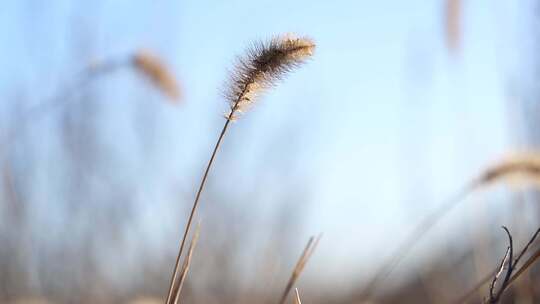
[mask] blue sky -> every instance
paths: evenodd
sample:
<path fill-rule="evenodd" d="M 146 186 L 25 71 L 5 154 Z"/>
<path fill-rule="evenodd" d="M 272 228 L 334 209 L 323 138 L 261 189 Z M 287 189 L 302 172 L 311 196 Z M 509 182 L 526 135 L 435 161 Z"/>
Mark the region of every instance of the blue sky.
<path fill-rule="evenodd" d="M 304 236 L 322 231 L 325 235 L 319 258 L 323 269 L 338 276 L 343 273 L 360 271 L 359 267 L 346 266 L 356 261 L 381 255 L 381 248 L 401 238 L 420 217 L 462 185 L 480 169 L 522 142 L 518 128 L 510 128 L 508 108 L 511 101 L 520 99 L 522 87 L 510 87 L 518 75 L 528 75 L 532 48 L 526 42 L 530 3 L 479 0 L 463 1 L 462 22 L 462 47 L 457 54 L 451 54 L 445 44 L 444 1 L 125 1 L 57 1 L 47 4 L 36 1 L 7 1 L 0 11 L 0 45 L 4 46 L 0 60 L 0 89 L 5 92 L 0 117 L 9 119 L 16 106 L 13 96 L 24 95 L 25 105 L 30 107 L 55 94 L 60 84 L 76 74 L 86 61 L 123 55 L 141 47 L 152 50 L 169 62 L 181 82 L 186 97 L 179 108 L 157 101 L 149 108 L 157 119 L 152 126 L 155 137 L 150 159 L 138 145 L 131 129 L 136 114 L 125 97 L 139 94 L 155 101 L 163 98 L 134 79 L 105 81 L 101 85 L 106 106 L 100 113 L 100 141 L 118 160 L 110 169 L 116 180 L 128 180 L 135 186 L 142 182 L 135 177 L 143 175 L 151 182 L 177 179 L 186 184 L 186 192 L 196 176 L 178 173 L 197 171 L 204 163 L 219 129 L 226 106 L 220 94 L 233 60 L 252 41 L 288 32 L 311 36 L 318 44 L 314 60 L 291 75 L 233 127 L 222 149 L 233 149 L 232 144 L 242 145 L 235 164 L 215 165 L 218 172 L 229 166 L 235 168 L 230 177 L 247 188 L 256 185 L 257 163 L 269 152 L 287 153 L 287 144 L 295 148 L 290 175 L 308 185 L 311 201 L 306 206 Z M 56 161 L 63 161 L 55 146 L 58 141 L 53 119 L 38 123 L 30 155 L 36 195 L 55 199 L 67 177 L 55 171 Z M 162 188 L 141 185 L 139 200 L 167 200 Z M 268 147 L 268 137 L 281 129 L 285 146 Z M 269 189 L 279 184 L 279 177 L 269 176 Z M 147 223 L 150 235 L 156 225 Z"/>

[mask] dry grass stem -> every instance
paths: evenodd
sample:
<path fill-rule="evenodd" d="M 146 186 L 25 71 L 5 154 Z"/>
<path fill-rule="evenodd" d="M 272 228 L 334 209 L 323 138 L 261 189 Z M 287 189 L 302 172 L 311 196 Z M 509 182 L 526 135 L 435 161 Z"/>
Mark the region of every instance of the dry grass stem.
<path fill-rule="evenodd" d="M 536 186 L 540 186 L 540 152 L 531 151 L 512 155 L 504 159 L 495 165 L 487 169 L 483 172 L 475 179 L 454 196 L 419 223 L 415 230 L 399 245 L 390 258 L 375 274 L 364 288 L 361 294 L 361 299 L 368 300 L 373 294 L 381 283 L 385 281 L 394 270 L 401 262 L 423 238 L 445 215 L 456 207 L 470 193 L 497 182 L 507 182 L 513 185 L 517 184 L 520 185 L 531 184 Z"/>
<path fill-rule="evenodd" d="M 295 289 L 295 304 L 302 304 L 301 301 L 298 289 L 296 287 Z"/>
<path fill-rule="evenodd" d="M 521 251 L 519 255 L 513 260 L 512 265 L 512 271 L 510 271 L 509 278 L 505 284 L 501 288 L 499 292 L 503 292 L 526 270 L 540 257 L 540 248 L 516 271 L 515 270 L 521 260 L 527 251 L 528 252 L 531 246 L 537 238 L 540 233 L 540 229 L 537 229 L 536 231 Z M 454 303 L 464 303 L 477 293 L 479 289 L 487 283 L 490 279 L 500 277 L 501 265 L 492 271 L 476 284 L 466 293 L 462 296 L 457 299 Z M 490 287 L 490 295 L 494 286 L 493 281 Z M 507 253 L 505 256 L 509 254 L 507 249 Z"/>
<path fill-rule="evenodd" d="M 226 121 L 219 135 L 208 162 L 196 194 L 185 228 L 176 260 L 172 276 L 166 303 L 170 303 L 173 296 L 172 290 L 176 283 L 179 267 L 180 259 L 182 255 L 187 237 L 205 185 L 211 168 L 230 123 L 234 119 L 237 112 L 241 111 L 247 103 L 253 102 L 256 92 L 263 88 L 269 87 L 274 82 L 282 77 L 284 73 L 290 71 L 304 62 L 306 58 L 310 56 L 314 48 L 314 44 L 309 39 L 309 45 L 305 39 L 294 38 L 287 36 L 288 38 L 273 39 L 269 44 L 260 43 L 249 51 L 247 57 L 239 60 L 236 71 L 231 77 L 230 92 L 227 96 L 230 104 L 230 111 L 226 117 Z"/>
<path fill-rule="evenodd" d="M 527 185 L 540 186 L 540 153 L 536 152 L 526 152 L 513 155 L 510 156 L 484 171 L 477 181 L 479 185 L 484 186 L 497 182 L 505 182 L 511 185 L 518 185 L 516 186 Z"/>
<path fill-rule="evenodd" d="M 137 51 L 133 57 L 133 65 L 155 85 L 161 91 L 172 100 L 178 100 L 180 97 L 180 91 L 176 79 L 165 64 L 157 57 L 146 51 Z"/>
<path fill-rule="evenodd" d="M 178 304 L 179 302 L 180 294 L 188 273 L 192 258 L 194 250 L 196 246 L 199 237 L 200 229 L 200 222 L 196 228 L 195 232 L 190 244 L 187 255 L 185 259 L 180 273 L 180 277 L 177 285 L 173 291 L 174 297 L 173 304 Z"/>
<path fill-rule="evenodd" d="M 510 280 L 509 285 L 512 283 L 525 271 L 534 263 L 540 258 L 540 249 L 539 249 L 528 259 L 527 260 L 521 268 L 514 274 Z"/>
<path fill-rule="evenodd" d="M 452 303 L 456 304 L 459 304 L 464 303 L 468 300 L 482 288 L 491 279 L 496 275 L 499 269 L 495 269 L 495 270 L 491 272 L 476 284 L 475 283 L 474 287 L 462 296 L 458 298 L 455 302 Z"/>
<path fill-rule="evenodd" d="M 290 291 L 301 274 L 306 264 L 312 255 L 318 244 L 322 236 L 321 234 L 316 238 L 311 236 L 308 242 L 296 264 L 291 275 L 282 295 L 280 299 L 279 304 L 284 304 Z"/>

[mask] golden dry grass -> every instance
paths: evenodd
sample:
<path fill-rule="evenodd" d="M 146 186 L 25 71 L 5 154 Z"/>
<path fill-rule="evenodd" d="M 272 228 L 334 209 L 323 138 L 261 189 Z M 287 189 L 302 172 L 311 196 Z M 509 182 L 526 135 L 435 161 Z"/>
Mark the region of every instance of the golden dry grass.
<path fill-rule="evenodd" d="M 176 79 L 166 64 L 162 62 L 159 58 L 148 51 L 137 51 L 133 57 L 133 65 L 155 85 L 159 89 L 172 100 L 179 100 L 181 96 L 181 92 Z"/>
<path fill-rule="evenodd" d="M 179 283 L 179 266 L 187 238 L 211 168 L 231 121 L 235 118 L 235 114 L 243 110 L 247 104 L 251 104 L 260 91 L 273 85 L 288 72 L 302 64 L 306 59 L 312 55 L 315 45 L 311 40 L 295 38 L 289 35 L 273 39 L 268 43 L 257 43 L 255 47 L 249 50 L 245 58 L 239 60 L 236 71 L 232 74 L 228 98 L 230 110 L 213 150 L 200 182 L 181 240 L 179 250 L 171 277 L 166 303 L 171 304 L 178 300 L 176 296 L 180 291 L 177 287 Z"/>
<path fill-rule="evenodd" d="M 302 272 L 305 266 L 315 250 L 322 236 L 320 234 L 317 238 L 311 237 L 308 242 L 296 264 L 279 301 L 280 304 L 284 304 L 290 291 L 298 279 Z"/>
<path fill-rule="evenodd" d="M 540 187 L 540 153 L 536 151 L 527 151 L 525 152 L 514 153 L 504 158 L 492 166 L 488 168 L 482 173 L 477 182 L 479 186 L 486 186 L 498 182 L 502 182 L 514 187 L 520 187 L 527 186 Z"/>

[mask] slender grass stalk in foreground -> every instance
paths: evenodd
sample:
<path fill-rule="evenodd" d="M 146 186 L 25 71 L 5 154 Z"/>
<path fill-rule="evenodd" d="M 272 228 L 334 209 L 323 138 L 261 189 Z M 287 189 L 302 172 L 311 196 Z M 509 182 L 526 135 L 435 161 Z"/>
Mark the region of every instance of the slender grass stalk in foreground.
<path fill-rule="evenodd" d="M 91 64 L 81 71 L 78 75 L 74 76 L 74 80 L 66 85 L 60 88 L 59 92 L 51 98 L 29 109 L 24 113 L 19 127 L 13 131 L 8 133 L 4 140 L 4 146 L 10 146 L 13 140 L 19 136 L 25 129 L 30 124 L 41 118 L 46 117 L 49 112 L 69 101 L 73 94 L 81 91 L 94 81 L 121 69 L 132 67 L 139 73 L 149 79 L 154 87 L 161 91 L 170 98 L 175 100 L 180 98 L 180 94 L 179 85 L 167 66 L 156 56 L 148 52 L 137 51 L 133 55 L 117 58 L 111 58 Z"/>
<path fill-rule="evenodd" d="M 481 288 L 491 279 L 495 277 L 500 270 L 500 266 L 489 273 L 481 280 L 476 284 L 466 293 L 458 298 L 454 303 L 459 304 L 464 303 L 468 300 Z M 540 257 L 540 248 L 529 257 L 529 258 L 516 272 L 512 274 L 506 285 L 501 287 L 501 294 L 506 289 L 526 270 Z M 518 265 L 519 261 L 523 258 L 524 254 L 529 251 L 529 249 L 540 233 L 540 228 L 536 230 L 536 231 L 518 256 L 513 262 L 514 268 Z"/>
<path fill-rule="evenodd" d="M 195 232 L 190 244 L 187 255 L 185 259 L 180 273 L 180 277 L 179 282 L 176 287 L 173 291 L 174 299 L 175 304 L 179 303 L 180 294 L 188 273 L 192 258 L 194 250 L 198 240 L 200 229 L 200 222 L 196 228 Z"/>
<path fill-rule="evenodd" d="M 208 162 L 198 189 L 187 221 L 172 275 L 167 298 L 165 304 L 173 303 L 173 291 L 176 287 L 180 260 L 184 249 L 185 243 L 209 173 L 225 134 L 231 122 L 237 118 L 237 114 L 246 110 L 262 92 L 276 84 L 286 73 L 303 64 L 313 53 L 315 46 L 312 40 L 305 38 L 299 38 L 289 35 L 274 38 L 269 43 L 255 43 L 248 51 L 246 57 L 238 59 L 235 71 L 231 76 L 228 91 L 226 95 L 230 108 L 226 117 L 226 121 L 219 135 Z"/>
<path fill-rule="evenodd" d="M 301 274 L 306 264 L 312 255 L 318 244 L 322 235 L 319 235 L 317 238 L 313 237 L 310 238 L 305 248 L 297 262 L 289 280 L 280 299 L 279 304 L 284 304 L 290 291 Z"/>
<path fill-rule="evenodd" d="M 489 290 L 489 296 L 488 301 L 492 304 L 498 303 L 511 277 L 514 268 L 513 264 L 514 260 L 513 253 L 514 252 L 513 245 L 513 240 L 512 236 L 507 228 L 503 226 L 503 228 L 506 233 L 509 240 L 509 245 L 505 254 L 498 269 L 499 269 L 493 278 Z M 506 273 L 504 275 L 500 290 L 497 293 L 495 290 L 497 284 L 502 276 L 505 269 L 506 269 Z M 517 264 L 517 258 L 516 261 Z"/>
<path fill-rule="evenodd" d="M 478 282 L 468 291 L 464 295 L 460 296 L 457 300 L 452 303 L 457 304 L 465 303 L 494 277 L 499 269 L 495 269 L 489 273 Z M 511 278 L 508 284 L 507 288 L 512 285 L 513 282 L 535 262 L 540 258 L 540 249 L 538 249 L 533 255 L 526 260 L 523 266 L 519 268 L 516 272 Z"/>
<path fill-rule="evenodd" d="M 471 193 L 483 187 L 499 181 L 503 181 L 524 184 L 540 185 L 540 152 L 530 152 L 512 156 L 500 162 L 484 171 L 481 175 L 470 183 L 454 196 L 419 223 L 415 228 L 390 256 L 390 257 L 368 282 L 360 294 L 360 300 L 368 300 L 374 293 L 380 285 L 384 282 L 400 263 L 411 251 L 418 243 L 446 214 L 452 210 Z"/>

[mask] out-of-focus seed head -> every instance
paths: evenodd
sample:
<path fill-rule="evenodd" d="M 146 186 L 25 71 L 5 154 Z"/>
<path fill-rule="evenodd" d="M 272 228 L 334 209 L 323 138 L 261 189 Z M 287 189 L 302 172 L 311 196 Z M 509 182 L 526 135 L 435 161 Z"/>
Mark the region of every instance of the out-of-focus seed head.
<path fill-rule="evenodd" d="M 226 94 L 226 97 L 230 105 L 230 111 L 226 116 L 230 119 L 235 119 L 234 113 L 244 112 L 257 98 L 261 93 L 274 85 L 288 73 L 301 65 L 312 56 L 315 48 L 315 43 L 309 38 L 299 38 L 293 35 L 289 34 L 275 37 L 268 42 L 258 42 L 253 44 L 248 50 L 244 57 L 238 58 L 235 69 L 231 74 Z"/>

